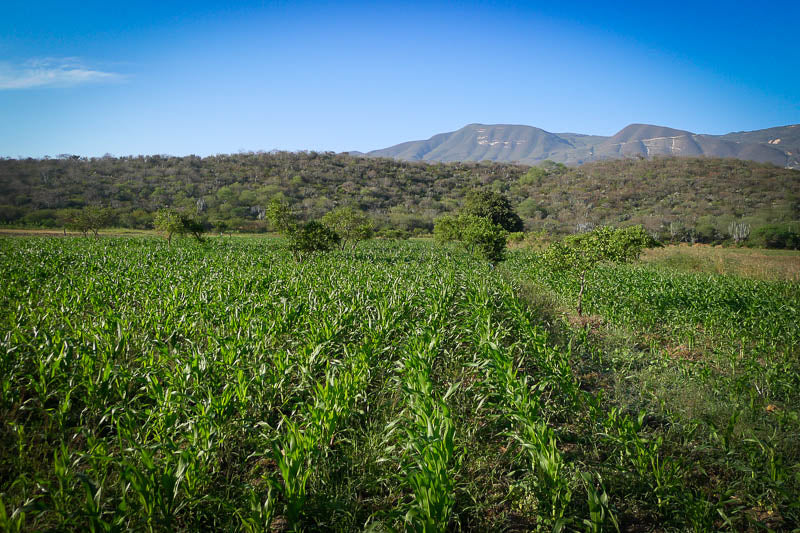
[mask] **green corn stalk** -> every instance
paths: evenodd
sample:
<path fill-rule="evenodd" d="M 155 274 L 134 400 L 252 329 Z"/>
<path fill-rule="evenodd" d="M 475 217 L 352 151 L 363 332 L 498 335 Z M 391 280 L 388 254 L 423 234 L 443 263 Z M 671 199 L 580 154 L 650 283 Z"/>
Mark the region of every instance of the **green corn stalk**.
<path fill-rule="evenodd" d="M 25 531 L 26 513 L 18 508 L 14 510 L 9 517 L 2 494 L 0 494 L 0 530 L 10 533 L 16 533 Z"/>
<path fill-rule="evenodd" d="M 181 459 L 177 465 L 171 465 L 168 461 L 161 465 L 156 464 L 152 455 L 148 450 L 142 449 L 138 452 L 141 460 L 141 465 L 126 465 L 122 471 L 122 475 L 135 495 L 140 506 L 144 512 L 148 530 L 153 531 L 164 528 L 168 529 L 172 527 L 176 515 L 186 504 L 179 499 L 180 488 L 186 469 L 186 463 Z"/>

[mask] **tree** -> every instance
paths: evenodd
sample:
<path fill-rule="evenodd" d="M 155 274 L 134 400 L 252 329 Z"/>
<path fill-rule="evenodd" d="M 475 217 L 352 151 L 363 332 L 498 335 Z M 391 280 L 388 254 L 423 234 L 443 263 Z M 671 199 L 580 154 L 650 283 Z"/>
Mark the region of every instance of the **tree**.
<path fill-rule="evenodd" d="M 154 227 L 156 230 L 165 234 L 169 244 L 171 244 L 171 239 L 173 235 L 182 233 L 184 228 L 179 213 L 173 209 L 163 208 L 156 213 L 154 220 Z"/>
<path fill-rule="evenodd" d="M 165 233 L 169 243 L 171 244 L 171 239 L 174 234 L 182 235 L 186 234 L 190 234 L 196 238 L 199 242 L 203 241 L 202 235 L 205 231 L 205 225 L 202 220 L 173 209 L 167 208 L 162 208 L 156 214 L 154 221 L 154 228 L 158 231 Z"/>
<path fill-rule="evenodd" d="M 477 190 L 469 193 L 466 198 L 465 203 L 458 215 L 446 215 L 436 220 L 434 226 L 434 236 L 438 242 L 461 241 L 471 252 L 475 252 L 490 261 L 502 261 L 505 256 L 507 233 L 523 231 L 522 220 L 513 210 L 508 199 L 500 193 L 487 190 Z"/>
<path fill-rule="evenodd" d="M 339 243 L 340 239 L 338 234 L 323 224 L 317 221 L 311 221 L 298 227 L 293 232 L 289 234 L 290 248 L 296 259 L 301 259 L 303 253 L 320 252 L 327 252 Z"/>
<path fill-rule="evenodd" d="M 433 233 L 436 241 L 441 242 L 461 241 L 461 229 L 458 216 L 450 215 L 444 215 L 436 220 L 434 224 L 434 229 Z"/>
<path fill-rule="evenodd" d="M 487 190 L 476 190 L 470 192 L 467 196 L 463 207 L 460 213 L 488 218 L 492 223 L 499 226 L 506 231 L 511 232 L 518 232 L 523 230 L 523 224 L 521 218 L 516 214 L 512 208 L 509 200 L 503 195 L 499 193 Z"/>
<path fill-rule="evenodd" d="M 582 315 L 582 301 L 586 285 L 587 277 L 599 263 L 618 263 L 632 261 L 638 258 L 644 248 L 657 244 L 640 224 L 639 226 L 616 229 L 605 226 L 596 228 L 590 232 L 569 236 L 561 242 L 552 243 L 545 252 L 544 257 L 546 262 L 553 270 L 569 272 L 577 276 L 580 286 L 578 297 L 577 309 L 578 315 Z"/>
<path fill-rule="evenodd" d="M 471 252 L 476 253 L 490 261 L 502 261 L 505 255 L 507 232 L 500 226 L 491 222 L 488 218 L 463 213 L 457 216 L 447 215 L 436 220 L 434 227 L 434 235 L 436 240 L 440 242 L 458 241 L 464 244 Z"/>
<path fill-rule="evenodd" d="M 297 218 L 288 203 L 278 198 L 272 198 L 265 209 L 265 218 L 270 221 L 273 228 L 277 231 L 284 234 L 289 234 L 297 230 L 298 226 Z"/>
<path fill-rule="evenodd" d="M 74 212 L 67 219 L 66 228 L 72 230 L 81 232 L 85 236 L 91 231 L 96 239 L 98 238 L 99 230 L 107 226 L 112 219 L 110 210 L 100 208 L 95 206 L 90 206 Z"/>
<path fill-rule="evenodd" d="M 322 217 L 321 222 L 341 237 L 341 245 L 343 249 L 348 241 L 353 249 L 358 241 L 369 239 L 373 233 L 373 222 L 366 214 L 358 210 L 348 206 L 349 207 L 341 207 L 327 213 Z"/>
<path fill-rule="evenodd" d="M 221 219 L 220 219 L 213 221 L 213 225 L 218 232 L 221 237 L 229 228 L 228 225 L 226 221 Z"/>
<path fill-rule="evenodd" d="M 752 239 L 758 246 L 762 246 L 767 248 L 788 249 L 800 249 L 800 224 L 794 223 L 785 223 L 781 224 L 764 226 L 755 231 Z"/>
<path fill-rule="evenodd" d="M 201 218 L 184 214 L 180 218 L 183 229 L 183 233 L 191 234 L 198 242 L 203 242 L 202 236 L 205 231 L 205 225 Z"/>
<path fill-rule="evenodd" d="M 274 198 L 266 207 L 265 214 L 274 228 L 283 234 L 288 238 L 290 249 L 296 260 L 302 259 L 304 253 L 328 251 L 340 242 L 340 236 L 334 231 L 320 222 L 312 221 L 301 224 L 287 202 Z"/>
<path fill-rule="evenodd" d="M 489 218 L 470 215 L 461 215 L 460 222 L 464 225 L 461 234 L 461 239 L 472 252 L 476 252 L 485 259 L 490 261 L 497 262 L 504 260 L 507 241 L 507 232 L 500 226 L 494 223 Z"/>

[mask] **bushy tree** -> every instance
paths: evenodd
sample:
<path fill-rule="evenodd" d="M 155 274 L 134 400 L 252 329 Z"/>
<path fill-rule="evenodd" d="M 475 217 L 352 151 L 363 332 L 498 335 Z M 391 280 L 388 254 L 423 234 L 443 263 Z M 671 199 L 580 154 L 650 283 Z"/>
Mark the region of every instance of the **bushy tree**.
<path fill-rule="evenodd" d="M 185 214 L 181 216 L 181 222 L 184 229 L 184 233 L 192 235 L 197 241 L 202 242 L 203 240 L 203 234 L 206 228 L 205 224 L 201 218 Z"/>
<path fill-rule="evenodd" d="M 265 209 L 265 217 L 271 224 L 274 230 L 287 235 L 297 231 L 298 227 L 298 222 L 297 217 L 287 202 L 278 198 L 273 198 L 268 204 Z"/>
<path fill-rule="evenodd" d="M 457 241 L 462 243 L 471 251 L 490 261 L 502 261 L 505 257 L 507 232 L 501 227 L 485 217 L 462 213 L 457 216 L 447 215 L 436 220 L 434 228 L 434 235 L 437 241 L 442 242 Z"/>
<path fill-rule="evenodd" d="M 162 208 L 156 214 L 154 218 L 154 226 L 155 230 L 164 233 L 170 245 L 173 234 L 179 234 L 182 230 L 182 224 L 178 212 L 172 209 Z"/>
<path fill-rule="evenodd" d="M 464 214 L 487 218 L 494 224 L 509 232 L 518 232 L 523 230 L 523 223 L 521 219 L 513 209 L 508 199 L 500 193 L 488 190 L 476 190 L 469 193 L 466 198 L 461 213 Z"/>
<path fill-rule="evenodd" d="M 507 241 L 507 232 L 500 226 L 493 223 L 489 218 L 470 215 L 462 215 L 460 218 L 463 228 L 461 234 L 461 239 L 470 251 L 477 253 L 483 258 L 493 262 L 504 261 Z"/>
<path fill-rule="evenodd" d="M 348 206 L 346 207 L 341 207 L 329 212 L 322 217 L 321 222 L 336 233 L 340 238 L 341 245 L 343 248 L 348 241 L 353 248 L 358 241 L 369 239 L 373 233 L 373 221 L 363 212 L 352 207 Z"/>
<path fill-rule="evenodd" d="M 587 277 L 599 263 L 618 263 L 632 261 L 638 259 L 643 249 L 657 244 L 641 225 L 617 229 L 605 226 L 599 227 L 589 232 L 570 236 L 559 242 L 552 243 L 545 252 L 544 257 L 549 266 L 554 270 L 568 272 L 576 276 L 580 286 L 577 307 L 578 316 L 582 315 L 582 301 L 586 286 Z"/>
<path fill-rule="evenodd" d="M 502 261 L 505 257 L 508 232 L 522 232 L 523 226 L 520 217 L 515 213 L 506 197 L 499 193 L 487 190 L 479 190 L 468 193 L 464 206 L 457 215 L 445 215 L 436 220 L 434 226 L 434 237 L 438 242 L 460 241 L 471 251 L 477 253 L 489 261 Z"/>
<path fill-rule="evenodd" d="M 296 259 L 300 259 L 304 253 L 317 252 L 326 252 L 330 250 L 340 242 L 340 238 L 338 234 L 323 224 L 317 221 L 311 221 L 299 226 L 289 236 L 290 248 Z"/>
<path fill-rule="evenodd" d="M 267 206 L 265 214 L 274 228 L 286 236 L 289 242 L 289 247 L 296 260 L 301 260 L 304 254 L 312 252 L 324 252 L 328 251 L 340 242 L 340 236 L 330 228 L 318 221 L 312 221 L 302 224 L 287 203 L 279 199 L 273 199 Z"/>
<path fill-rule="evenodd" d="M 449 215 L 445 215 L 435 220 L 433 233 L 436 241 L 444 243 L 444 242 L 459 241 L 461 240 L 461 225 L 459 221 L 460 216 Z"/>
<path fill-rule="evenodd" d="M 202 242 L 202 236 L 205 230 L 205 226 L 202 220 L 185 214 L 170 208 L 162 208 L 156 214 L 154 218 L 154 228 L 165 235 L 170 245 L 173 235 L 179 235 L 190 234 L 198 240 Z"/>
<path fill-rule="evenodd" d="M 782 224 L 762 226 L 755 231 L 751 241 L 755 244 L 766 248 L 787 249 L 800 249 L 800 224 L 796 223 L 786 223 Z"/>
<path fill-rule="evenodd" d="M 74 211 L 68 218 L 66 222 L 66 228 L 75 231 L 80 231 L 85 236 L 91 231 L 96 239 L 98 238 L 99 230 L 108 226 L 112 218 L 111 213 L 109 210 L 94 206 L 89 206 L 79 210 Z"/>

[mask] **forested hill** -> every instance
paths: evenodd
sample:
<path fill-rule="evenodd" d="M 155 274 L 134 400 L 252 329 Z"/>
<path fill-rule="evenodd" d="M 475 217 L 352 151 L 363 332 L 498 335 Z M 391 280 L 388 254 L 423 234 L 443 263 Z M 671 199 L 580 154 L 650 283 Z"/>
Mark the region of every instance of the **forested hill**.
<path fill-rule="evenodd" d="M 112 208 L 118 227 L 149 227 L 155 210 L 169 205 L 200 213 L 210 224 L 223 220 L 228 227 L 252 231 L 264 230 L 263 208 L 272 197 L 284 195 L 306 219 L 316 218 L 339 205 L 356 204 L 369 213 L 380 227 L 427 233 L 438 215 L 457 209 L 466 193 L 473 188 L 487 187 L 507 194 L 528 228 L 571 233 L 578 224 L 642 223 L 651 231 L 666 232 L 670 225 L 699 229 L 709 235 L 724 230 L 732 219 L 744 217 L 754 225 L 800 220 L 800 171 L 733 159 L 681 158 L 629 159 L 595 162 L 572 168 L 550 162 L 538 167 L 488 162 L 434 164 L 316 152 L 275 152 L 195 157 L 156 156 L 87 158 L 68 156 L 55 159 L 0 159 L 0 223 L 57 228 L 69 210 L 94 205 Z"/>

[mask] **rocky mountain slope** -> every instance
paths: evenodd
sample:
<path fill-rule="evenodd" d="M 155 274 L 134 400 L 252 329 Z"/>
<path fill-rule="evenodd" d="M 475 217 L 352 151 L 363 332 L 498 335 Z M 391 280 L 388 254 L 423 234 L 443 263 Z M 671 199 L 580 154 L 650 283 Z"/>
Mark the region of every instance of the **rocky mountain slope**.
<path fill-rule="evenodd" d="M 532 126 L 502 124 L 498 125 L 470 124 L 456 131 L 438 134 L 426 140 L 405 142 L 394 146 L 369 152 L 367 156 L 392 158 L 411 161 L 480 161 L 515 162 L 534 164 L 548 160 L 572 165 L 601 160 L 641 156 L 647 158 L 655 156 L 701 156 L 733 158 L 771 163 L 783 167 L 800 169 L 800 124 L 746 132 L 737 132 L 724 135 L 707 135 L 655 125 L 631 124 L 610 137 L 568 133 L 552 133 Z"/>

